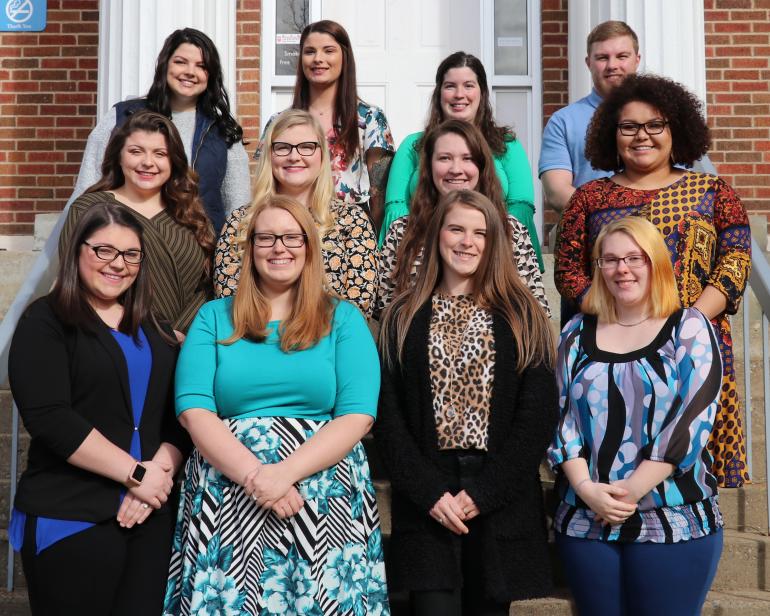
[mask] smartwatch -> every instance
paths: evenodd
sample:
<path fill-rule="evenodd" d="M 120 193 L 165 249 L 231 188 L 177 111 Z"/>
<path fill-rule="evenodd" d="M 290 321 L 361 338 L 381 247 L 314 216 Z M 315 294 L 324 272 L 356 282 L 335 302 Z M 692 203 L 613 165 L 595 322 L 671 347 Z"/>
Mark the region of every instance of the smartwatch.
<path fill-rule="evenodd" d="M 137 462 L 134 467 L 127 480 L 127 484 L 132 487 L 137 487 L 141 484 L 146 473 L 146 468 L 139 462 Z"/>

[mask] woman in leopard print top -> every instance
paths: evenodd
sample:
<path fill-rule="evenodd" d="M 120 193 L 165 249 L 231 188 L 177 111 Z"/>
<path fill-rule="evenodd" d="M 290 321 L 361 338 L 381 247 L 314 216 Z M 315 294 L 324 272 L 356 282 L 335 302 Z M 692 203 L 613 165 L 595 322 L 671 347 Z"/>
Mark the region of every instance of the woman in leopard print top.
<path fill-rule="evenodd" d="M 443 196 L 424 232 L 423 262 L 411 287 L 397 296 L 383 315 L 381 334 L 382 380 L 375 440 L 390 476 L 392 488 L 392 525 L 388 577 L 389 588 L 409 590 L 413 613 L 459 614 L 464 613 L 507 614 L 510 601 L 547 595 L 551 582 L 546 526 L 538 468 L 557 420 L 557 395 L 553 365 L 555 351 L 547 315 L 518 275 L 510 254 L 510 232 L 496 205 L 478 192 L 460 189 Z"/>
<path fill-rule="evenodd" d="M 308 208 L 317 224 L 322 244 L 322 253 L 329 289 L 355 304 L 365 316 L 371 317 L 377 285 L 377 268 L 376 237 L 370 220 L 360 207 L 335 200 L 328 149 L 320 125 L 307 111 L 287 109 L 271 127 L 265 138 L 264 151 L 271 155 L 261 156 L 255 180 L 254 197 L 251 204 L 234 210 L 227 218 L 215 250 L 214 287 L 216 298 L 234 294 L 238 285 L 245 231 L 248 226 L 254 206 L 272 194 L 280 194 L 293 197 Z"/>
<path fill-rule="evenodd" d="M 526 226 L 507 213 L 498 176 L 495 170 L 492 154 L 479 129 L 470 123 L 457 120 L 449 120 L 427 133 L 423 139 L 417 188 L 410 207 L 410 214 L 393 222 L 385 237 L 380 256 L 380 278 L 375 317 L 379 317 L 395 295 L 409 287 L 420 266 L 422 258 L 422 243 L 426 227 L 440 196 L 457 189 L 477 190 L 492 201 L 500 217 L 508 223 L 514 261 L 520 277 L 548 314 L 550 313 L 535 249 Z"/>

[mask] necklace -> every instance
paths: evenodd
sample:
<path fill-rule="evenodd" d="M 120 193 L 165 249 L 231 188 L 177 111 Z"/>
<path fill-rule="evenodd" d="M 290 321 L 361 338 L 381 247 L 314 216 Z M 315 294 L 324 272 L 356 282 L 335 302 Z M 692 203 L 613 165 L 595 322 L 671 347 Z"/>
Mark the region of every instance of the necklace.
<path fill-rule="evenodd" d="M 651 315 L 647 316 L 641 320 L 633 323 L 623 323 L 619 321 L 616 321 L 617 324 L 623 327 L 633 327 L 643 323 L 647 321 L 651 318 Z"/>

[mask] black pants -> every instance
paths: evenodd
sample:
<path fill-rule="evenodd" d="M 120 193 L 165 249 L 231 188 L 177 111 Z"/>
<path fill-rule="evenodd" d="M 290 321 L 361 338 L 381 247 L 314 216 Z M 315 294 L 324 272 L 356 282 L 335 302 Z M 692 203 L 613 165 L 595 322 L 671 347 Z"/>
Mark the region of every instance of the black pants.
<path fill-rule="evenodd" d="M 53 544 L 36 555 L 35 529 L 37 520 L 36 516 L 27 516 L 22 554 L 23 567 L 28 586 L 30 605 L 33 616 L 153 616 L 162 612 L 171 548 L 174 519 L 167 513 L 154 513 L 142 524 L 130 529 L 121 528 L 114 519 L 108 520 Z"/>
<path fill-rule="evenodd" d="M 479 527 L 479 517 L 465 523 L 470 532 L 458 538 L 457 543 L 460 551 L 463 588 L 425 591 L 411 591 L 410 600 L 412 616 L 507 616 L 510 605 L 497 603 L 487 598 L 485 592 L 484 568 L 482 564 L 485 559 Z M 485 453 L 456 450 L 444 452 L 456 472 L 458 479 L 457 492 L 465 487 L 465 480 L 479 473 L 483 465 Z"/>

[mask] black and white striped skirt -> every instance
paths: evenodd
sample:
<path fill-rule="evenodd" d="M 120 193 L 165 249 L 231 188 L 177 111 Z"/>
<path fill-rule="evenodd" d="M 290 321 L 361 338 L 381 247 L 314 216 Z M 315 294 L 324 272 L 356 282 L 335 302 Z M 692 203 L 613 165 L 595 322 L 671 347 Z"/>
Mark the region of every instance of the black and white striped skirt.
<path fill-rule="evenodd" d="M 195 449 L 187 463 L 175 534 L 163 614 L 250 616 L 278 615 L 339 616 L 389 616 L 389 609 L 378 512 L 366 455 L 360 442 L 341 462 L 302 481 L 298 487 L 306 504 L 295 516 L 282 520 L 270 510 L 261 508 L 237 485 L 216 470 Z M 232 433 L 264 463 L 274 463 L 284 459 L 328 422 L 278 417 L 225 420 Z"/>

